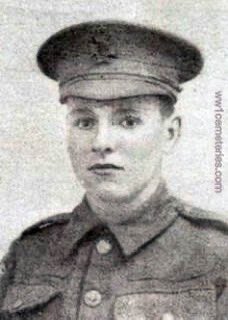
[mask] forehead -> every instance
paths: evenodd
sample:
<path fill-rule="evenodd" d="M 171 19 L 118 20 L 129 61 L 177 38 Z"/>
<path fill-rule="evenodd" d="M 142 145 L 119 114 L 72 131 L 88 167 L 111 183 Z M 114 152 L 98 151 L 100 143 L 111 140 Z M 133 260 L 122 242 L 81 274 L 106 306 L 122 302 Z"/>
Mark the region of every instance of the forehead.
<path fill-rule="evenodd" d="M 98 110 L 102 110 L 107 109 L 107 111 L 111 110 L 112 111 L 119 111 L 123 110 L 143 112 L 146 111 L 152 111 L 156 110 L 156 106 L 160 106 L 160 100 L 158 96 L 139 96 L 122 98 L 110 100 L 102 100 L 88 99 L 71 96 L 67 99 L 66 103 L 70 111 L 72 110 L 79 111 L 83 112 L 83 110 L 87 111 L 88 110 L 96 112 Z"/>

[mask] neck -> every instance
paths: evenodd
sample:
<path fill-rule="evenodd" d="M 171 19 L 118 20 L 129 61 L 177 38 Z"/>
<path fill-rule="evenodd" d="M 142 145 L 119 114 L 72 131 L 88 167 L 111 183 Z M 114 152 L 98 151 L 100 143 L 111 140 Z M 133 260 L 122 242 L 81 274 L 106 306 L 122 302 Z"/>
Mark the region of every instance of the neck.
<path fill-rule="evenodd" d="M 139 192 L 135 194 L 127 199 L 111 199 L 113 200 L 107 199 L 107 200 L 100 197 L 96 194 L 87 194 L 86 196 L 88 203 L 92 210 L 98 217 L 102 222 L 107 223 L 116 224 L 121 223 L 137 218 L 145 207 L 152 201 L 156 201 L 159 196 L 159 190 L 162 183 L 162 179 L 158 178 L 151 183 L 147 185 Z"/>

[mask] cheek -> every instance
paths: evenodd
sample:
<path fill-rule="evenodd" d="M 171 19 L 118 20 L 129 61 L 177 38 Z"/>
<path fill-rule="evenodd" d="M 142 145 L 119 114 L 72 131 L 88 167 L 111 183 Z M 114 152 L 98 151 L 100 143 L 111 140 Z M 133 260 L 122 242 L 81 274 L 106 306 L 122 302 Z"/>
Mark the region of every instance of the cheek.
<path fill-rule="evenodd" d="M 78 164 L 83 164 L 86 160 L 86 154 L 88 154 L 90 145 L 87 138 L 86 140 L 85 137 L 82 137 L 71 132 L 68 135 L 67 141 L 68 145 L 68 150 L 72 163 L 77 165 Z M 80 165 L 79 168 L 80 170 Z"/>
<path fill-rule="evenodd" d="M 160 160 L 162 153 L 162 131 L 160 127 L 156 127 L 152 130 L 150 126 L 148 129 L 143 131 L 136 135 L 130 141 L 130 143 L 125 143 L 125 150 L 127 151 L 128 155 L 128 156 L 135 165 L 141 164 L 140 168 L 144 163 L 150 165 L 152 161 L 156 161 L 155 162 Z M 124 146 L 124 140 L 123 142 L 123 148 Z"/>

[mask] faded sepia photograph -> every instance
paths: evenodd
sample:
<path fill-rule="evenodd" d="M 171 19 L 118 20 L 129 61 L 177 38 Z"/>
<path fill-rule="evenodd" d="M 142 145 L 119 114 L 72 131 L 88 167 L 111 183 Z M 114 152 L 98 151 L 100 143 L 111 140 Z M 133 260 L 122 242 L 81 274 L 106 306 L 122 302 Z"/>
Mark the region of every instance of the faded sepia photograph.
<path fill-rule="evenodd" d="M 40 0 L 36 2 L 0 0 L 2 17 L 1 22 L 1 51 L 0 172 L 0 320 L 228 320 L 228 142 L 227 82 L 228 66 L 228 3 L 203 0 L 196 2 L 192 0 L 124 0 L 110 1 L 68 0 L 56 2 Z"/>

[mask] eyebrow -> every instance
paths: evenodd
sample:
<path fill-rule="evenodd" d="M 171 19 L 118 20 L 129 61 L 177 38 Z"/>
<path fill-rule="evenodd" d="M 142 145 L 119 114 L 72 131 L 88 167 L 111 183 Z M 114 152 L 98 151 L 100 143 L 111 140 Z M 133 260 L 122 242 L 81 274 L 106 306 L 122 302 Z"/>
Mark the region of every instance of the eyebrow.
<path fill-rule="evenodd" d="M 71 115 L 73 115 L 77 113 L 85 114 L 88 113 L 93 114 L 93 111 L 90 109 L 86 107 L 75 107 L 68 113 Z"/>
<path fill-rule="evenodd" d="M 131 107 L 118 107 L 115 111 L 114 109 L 114 113 L 126 114 L 129 113 L 139 113 L 140 109 L 139 111 L 139 108 L 133 107 L 135 108 Z"/>

